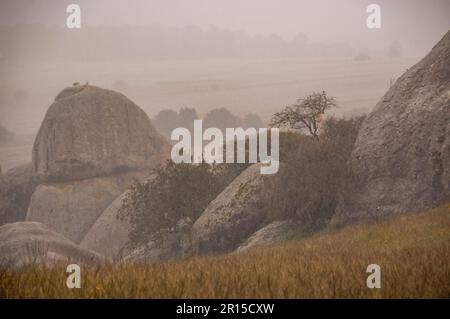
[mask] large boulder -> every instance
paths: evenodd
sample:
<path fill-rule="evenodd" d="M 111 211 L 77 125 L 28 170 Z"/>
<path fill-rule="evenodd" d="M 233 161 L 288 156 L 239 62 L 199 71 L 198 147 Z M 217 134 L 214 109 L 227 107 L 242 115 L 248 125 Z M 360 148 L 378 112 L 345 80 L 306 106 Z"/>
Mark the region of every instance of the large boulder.
<path fill-rule="evenodd" d="M 40 222 L 77 243 L 83 239 L 105 209 L 136 180 L 141 180 L 147 176 L 151 169 L 161 164 L 169 155 L 169 144 L 157 133 L 145 112 L 123 95 L 116 92 L 89 85 L 76 85 L 65 89 L 60 93 L 48 110 L 37 136 L 33 148 L 33 166 L 35 173 L 44 182 L 37 187 L 31 198 L 26 220 Z M 104 226 L 104 217 L 98 224 Z"/>
<path fill-rule="evenodd" d="M 63 90 L 56 98 L 54 102 L 49 108 L 42 123 L 34 143 L 32 157 L 34 168 L 37 174 L 42 176 L 44 180 L 57 182 L 82 179 L 113 174 L 130 170 L 151 168 L 160 163 L 167 158 L 169 151 L 169 145 L 162 136 L 157 133 L 146 113 L 135 104 L 122 94 L 90 85 L 78 85 Z"/>
<path fill-rule="evenodd" d="M 113 201 L 101 214 L 89 230 L 80 243 L 80 246 L 97 252 L 111 258 L 120 258 L 130 253 L 128 245 L 130 241 L 129 235 L 132 229 L 132 227 L 127 219 L 120 218 L 119 211 L 122 205 L 122 201 L 131 193 L 127 190 Z M 152 180 L 157 175 L 153 174 L 146 178 L 146 182 Z"/>
<path fill-rule="evenodd" d="M 36 187 L 39 183 L 39 178 L 34 174 L 32 165 L 30 164 L 17 167 L 10 169 L 4 174 L 0 176 L 0 225 L 25 220 L 30 199 Z"/>
<path fill-rule="evenodd" d="M 237 248 L 236 252 L 241 252 L 261 246 L 275 245 L 293 238 L 295 235 L 298 228 L 298 224 L 293 220 L 278 220 L 280 221 L 275 221 L 264 227 L 260 229 L 253 234 L 243 243 Z"/>
<path fill-rule="evenodd" d="M 212 201 L 193 225 L 192 236 L 192 249 L 198 253 L 218 252 L 234 250 L 241 243 L 257 230 L 271 222 L 278 212 L 284 212 L 287 201 L 282 200 L 283 190 L 282 176 L 285 171 L 285 166 L 281 165 L 278 173 L 271 175 L 260 175 L 260 164 L 254 164 L 245 170 Z"/>
<path fill-rule="evenodd" d="M 93 265 L 105 263 L 107 259 L 100 255 L 90 251 L 81 248 L 63 236 L 51 230 L 46 226 L 40 223 L 32 222 L 19 222 L 4 225 L 0 227 L 0 268 L 15 269 L 27 265 L 44 264 L 48 265 L 57 262 L 84 264 Z"/>
<path fill-rule="evenodd" d="M 190 232 L 192 228 L 192 221 L 188 218 L 182 218 L 177 222 L 175 226 L 167 229 L 161 229 L 150 238 L 149 242 L 134 249 L 120 261 L 127 263 L 150 263 L 162 261 L 181 259 L 187 257 L 190 253 Z"/>
<path fill-rule="evenodd" d="M 351 158 L 352 179 L 350 189 L 346 190 L 347 196 L 343 198 L 338 208 L 335 222 L 340 223 L 380 218 L 406 212 L 417 212 L 436 205 L 450 198 L 450 30 L 427 56 L 401 76 L 389 90 L 362 124 Z"/>
<path fill-rule="evenodd" d="M 92 250 L 111 258 L 119 257 L 125 253 L 124 250 L 129 241 L 129 234 L 132 228 L 128 221 L 120 219 L 118 215 L 119 210 L 121 207 L 123 198 L 127 195 L 127 191 L 114 200 L 101 214 L 99 218 L 95 222 L 81 241 L 80 246 L 84 248 Z"/>
<path fill-rule="evenodd" d="M 36 189 L 31 198 L 26 220 L 40 222 L 48 226 L 76 243 L 80 242 L 91 228 L 105 209 L 135 181 L 144 178 L 139 172 L 130 172 L 127 173 L 69 182 L 40 184 Z"/>

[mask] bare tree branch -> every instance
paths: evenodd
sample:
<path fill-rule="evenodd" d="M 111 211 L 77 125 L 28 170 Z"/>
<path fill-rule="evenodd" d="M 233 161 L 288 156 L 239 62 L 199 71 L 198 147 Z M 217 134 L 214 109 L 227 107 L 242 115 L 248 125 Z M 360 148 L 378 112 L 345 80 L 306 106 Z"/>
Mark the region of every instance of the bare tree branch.
<path fill-rule="evenodd" d="M 313 137 L 318 138 L 318 133 L 323 116 L 326 111 L 337 106 L 334 97 L 329 97 L 324 90 L 323 92 L 310 94 L 303 98 L 298 99 L 296 103 L 286 107 L 281 111 L 274 114 L 271 120 L 270 127 L 287 127 L 298 130 L 307 129 L 308 131 Z"/>

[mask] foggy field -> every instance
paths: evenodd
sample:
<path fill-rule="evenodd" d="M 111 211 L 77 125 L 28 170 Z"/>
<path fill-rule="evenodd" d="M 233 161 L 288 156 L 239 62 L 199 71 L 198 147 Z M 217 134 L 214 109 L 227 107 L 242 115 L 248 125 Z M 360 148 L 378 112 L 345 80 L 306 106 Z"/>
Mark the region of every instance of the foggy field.
<path fill-rule="evenodd" d="M 325 90 L 331 95 L 336 97 L 339 105 L 334 113 L 346 116 L 364 113 L 372 108 L 389 87 L 390 80 L 397 77 L 416 61 L 414 59 L 376 59 L 368 61 L 355 61 L 351 59 L 291 60 L 287 59 L 273 60 L 217 60 L 151 61 L 67 62 L 45 62 L 37 64 L 29 64 L 21 62 L 0 62 L 0 69 L 4 70 L 0 78 L 0 123 L 16 134 L 36 134 L 47 109 L 61 90 L 75 82 L 88 83 L 115 90 L 123 93 L 145 110 L 151 118 L 162 109 L 178 109 L 182 107 L 195 107 L 201 116 L 213 108 L 225 107 L 237 114 L 257 113 L 264 121 L 268 121 L 271 115 L 285 106 L 294 102 L 299 97 L 312 92 Z M 8 169 L 31 161 L 31 145 L 0 148 L 0 164 L 4 172 Z"/>
<path fill-rule="evenodd" d="M 350 59 L 304 60 L 221 60 L 147 61 L 73 62 L 46 62 L 38 64 L 29 64 L 21 62 L 0 62 L 0 69 L 4 70 L 0 78 L 0 123 L 16 134 L 36 134 L 47 109 L 61 90 L 74 82 L 89 83 L 121 92 L 140 106 L 151 118 L 162 109 L 178 109 L 182 107 L 195 107 L 201 116 L 213 108 L 225 107 L 237 114 L 257 113 L 264 121 L 268 121 L 271 115 L 286 105 L 293 103 L 297 98 L 314 91 L 326 90 L 329 94 L 336 97 L 340 107 L 336 109 L 335 114 L 347 116 L 364 113 L 371 109 L 388 88 L 391 79 L 397 77 L 416 61 L 414 59 L 376 59 L 368 61 L 354 61 Z M 4 172 L 8 169 L 31 161 L 31 145 L 14 147 L 0 148 L 0 163 Z"/>
<path fill-rule="evenodd" d="M 225 107 L 240 116 L 253 111 L 267 121 L 272 114 L 299 97 L 312 92 L 325 90 L 331 95 L 336 97 L 341 108 L 335 112 L 346 115 L 364 112 L 373 107 L 389 87 L 390 80 L 400 75 L 419 59 L 408 58 L 386 59 L 357 61 L 350 59 L 326 59 L 308 60 L 304 59 L 254 60 L 185 60 L 181 61 L 163 60 L 93 61 L 87 62 L 49 61 L 32 64 L 21 61 L 0 61 L 0 123 L 17 134 L 32 134 L 36 133 L 48 107 L 63 88 L 76 82 L 92 84 L 122 92 L 147 112 L 151 118 L 161 109 L 178 109 L 182 107 L 195 107 L 201 116 L 212 108 Z"/>
<path fill-rule="evenodd" d="M 13 146 L 4 147 L 0 148 L 0 164 L 2 168 L 3 173 L 11 168 L 26 164 L 30 162 L 31 160 L 32 144 L 27 144 L 23 145 Z"/>
<path fill-rule="evenodd" d="M 375 225 L 350 227 L 336 232 L 314 236 L 308 239 L 293 241 L 277 246 L 261 248 L 248 252 L 209 257 L 197 257 L 183 261 L 144 265 L 120 264 L 115 266 L 83 270 L 81 289 L 66 289 L 67 274 L 63 266 L 50 269 L 31 267 L 25 271 L 0 273 L 0 298 L 415 298 L 447 298 L 450 293 L 450 232 L 450 203 L 423 213 L 403 216 Z M 366 285 L 366 267 L 373 263 L 383 265 L 381 269 L 381 289 L 368 289 Z"/>

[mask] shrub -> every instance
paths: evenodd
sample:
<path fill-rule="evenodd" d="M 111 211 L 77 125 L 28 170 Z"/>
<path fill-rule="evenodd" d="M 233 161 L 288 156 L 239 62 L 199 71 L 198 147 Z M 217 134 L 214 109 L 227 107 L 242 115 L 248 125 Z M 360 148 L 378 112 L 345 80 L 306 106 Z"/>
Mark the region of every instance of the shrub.
<path fill-rule="evenodd" d="M 172 227 L 182 218 L 189 218 L 194 222 L 200 215 L 206 207 L 245 167 L 244 165 L 221 164 L 210 165 L 205 163 L 197 164 L 182 163 L 178 164 L 168 161 L 165 166 L 157 170 L 153 177 L 144 182 L 138 182 L 133 185 L 123 200 L 119 215 L 120 219 L 129 221 L 132 226 L 132 230 L 130 234 L 130 240 L 134 246 L 147 243 L 158 231 Z"/>
<path fill-rule="evenodd" d="M 325 121 L 319 139 L 294 132 L 288 132 L 280 134 L 280 160 L 287 164 L 287 172 L 285 182 L 285 190 L 288 194 L 295 212 L 294 218 L 298 219 L 303 225 L 311 231 L 316 231 L 324 227 L 334 214 L 341 191 L 345 189 L 348 173 L 348 161 L 361 123 L 363 118 L 345 119 L 338 119 L 332 118 Z"/>
<path fill-rule="evenodd" d="M 334 213 L 341 192 L 345 191 L 348 172 L 348 161 L 361 123 L 363 118 L 343 119 L 331 118 L 323 121 L 319 138 L 293 131 L 280 133 L 280 160 L 286 167 L 281 176 L 284 187 L 264 209 L 268 210 L 272 220 L 290 218 L 297 219 L 302 226 L 302 231 L 309 233 L 314 232 L 326 226 Z M 210 202 L 250 164 L 190 164 L 186 163 L 176 164 L 170 161 L 164 167 L 157 170 L 154 177 L 145 182 L 135 184 L 124 200 L 119 215 L 131 223 L 133 229 L 129 237 L 135 245 L 147 242 L 160 230 L 174 227 L 180 219 L 189 217 L 194 223 Z"/>

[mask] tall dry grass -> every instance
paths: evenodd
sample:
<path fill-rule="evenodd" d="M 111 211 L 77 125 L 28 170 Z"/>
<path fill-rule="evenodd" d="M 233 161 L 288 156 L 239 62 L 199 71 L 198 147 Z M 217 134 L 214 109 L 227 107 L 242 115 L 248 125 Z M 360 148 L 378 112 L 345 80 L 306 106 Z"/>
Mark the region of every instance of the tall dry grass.
<path fill-rule="evenodd" d="M 423 213 L 404 216 L 375 225 L 350 227 L 333 233 L 321 234 L 305 240 L 294 241 L 278 246 L 260 248 L 249 252 L 206 257 L 199 257 L 177 262 L 170 262 L 147 265 L 117 265 L 100 268 L 82 269 L 82 289 L 67 289 L 66 284 L 67 273 L 64 265 L 47 268 L 32 267 L 16 272 L 0 272 L 0 298 L 7 298 L 401 298 L 448 298 L 450 294 L 450 205 L 445 205 Z M 381 265 L 381 289 L 368 289 L 366 285 L 366 267 L 373 263 Z"/>

